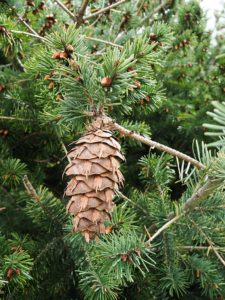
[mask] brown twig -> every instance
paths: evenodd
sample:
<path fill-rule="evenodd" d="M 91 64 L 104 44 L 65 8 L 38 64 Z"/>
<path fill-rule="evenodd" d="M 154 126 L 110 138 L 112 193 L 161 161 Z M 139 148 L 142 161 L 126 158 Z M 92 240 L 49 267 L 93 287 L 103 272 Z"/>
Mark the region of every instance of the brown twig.
<path fill-rule="evenodd" d="M 4 211 L 5 209 L 6 211 L 6 207 L 0 207 L 0 212 Z"/>
<path fill-rule="evenodd" d="M 68 152 L 62 140 L 59 138 L 61 146 L 62 146 L 62 148 L 64 151 L 66 155 L 68 162 L 71 163 L 71 160 L 69 156 L 68 157 Z"/>
<path fill-rule="evenodd" d="M 29 119 L 19 118 L 15 117 L 5 116 L 0 116 L 0 120 L 9 120 L 24 121 L 32 121 L 32 122 L 35 120 Z"/>
<path fill-rule="evenodd" d="M 157 148 L 159 150 L 167 153 L 173 156 L 180 158 L 180 159 L 188 162 L 193 165 L 199 169 L 204 169 L 205 167 L 202 163 L 187 155 L 181 152 L 167 146 L 154 141 L 147 137 L 145 137 L 139 134 L 134 132 L 127 129 L 115 122 L 113 122 L 112 125 L 113 128 L 121 133 L 122 135 L 133 138 L 140 142 L 149 146 L 153 148 Z"/>
<path fill-rule="evenodd" d="M 17 17 L 21 23 L 23 23 L 28 30 L 35 36 L 43 42 L 43 38 L 28 24 L 22 17 L 17 14 Z"/>
<path fill-rule="evenodd" d="M 83 35 L 82 36 L 83 38 L 87 40 L 91 40 L 96 42 L 103 43 L 107 45 L 108 45 L 122 49 L 124 47 L 120 45 L 112 42 L 101 39 L 96 38 Z M 35 34 L 23 31 L 11 30 L 12 33 L 22 34 L 36 38 L 40 39 L 44 42 L 45 42 L 49 41 L 45 38 L 41 36 L 39 36 Z M 3 67 L 5 66 L 0 66 Z"/>
<path fill-rule="evenodd" d="M 202 187 L 196 189 L 192 195 L 185 203 L 181 209 L 181 211 L 187 212 L 192 210 L 196 207 L 200 200 L 201 200 L 209 195 L 212 191 L 212 190 L 216 188 L 218 183 L 218 180 L 208 179 Z"/>
<path fill-rule="evenodd" d="M 22 180 L 26 190 L 29 196 L 37 202 L 39 206 L 40 206 L 44 213 L 45 213 L 51 217 L 53 220 L 51 213 L 49 213 L 48 209 L 49 208 L 42 204 L 41 198 L 38 195 L 36 191 L 33 186 L 29 180 L 27 175 L 24 175 L 23 180 Z"/>
<path fill-rule="evenodd" d="M 35 200 L 36 202 L 40 202 L 40 198 L 35 190 L 33 186 L 29 180 L 27 175 L 26 174 L 23 178 L 23 183 L 29 196 Z"/>
<path fill-rule="evenodd" d="M 104 13 L 109 10 L 117 6 L 126 2 L 128 0 L 121 0 L 107 7 L 103 8 L 92 14 L 83 18 L 84 21 L 85 19 L 85 21 L 97 16 Z"/>
<path fill-rule="evenodd" d="M 178 215 L 171 219 L 167 222 L 154 233 L 151 237 L 146 243 L 147 244 L 149 244 L 164 231 L 169 228 L 169 227 L 183 216 L 184 216 L 184 213 L 182 213 Z"/>
<path fill-rule="evenodd" d="M 158 6 L 149 14 L 141 21 L 140 25 L 142 25 L 148 20 L 149 20 L 157 13 L 162 9 L 171 1 L 169 0 L 167 0 L 163 2 Z"/>
<path fill-rule="evenodd" d="M 139 15 L 145 2 L 145 0 L 142 0 L 140 4 L 139 2 L 139 8 L 138 6 L 137 4 L 138 9 L 136 14 Z"/>
<path fill-rule="evenodd" d="M 79 27 L 83 22 L 85 20 L 83 16 L 84 16 L 85 12 L 86 9 L 89 2 L 89 0 L 83 0 L 83 1 L 80 8 L 79 9 L 78 13 L 76 17 L 77 27 Z"/>
<path fill-rule="evenodd" d="M 76 21 L 76 17 L 75 16 L 63 3 L 59 0 L 55 0 L 55 2 L 69 15 L 67 16 L 71 16 L 69 17 L 74 21 Z"/>
<path fill-rule="evenodd" d="M 111 130 L 116 130 L 123 136 L 125 136 L 130 137 L 138 141 L 151 147 L 151 148 L 155 148 L 159 150 L 167 153 L 175 157 L 177 157 L 193 165 L 199 169 L 204 169 L 205 167 L 202 163 L 191 157 L 175 149 L 169 147 L 163 144 L 156 142 L 152 140 L 148 137 L 143 136 L 133 131 L 129 130 L 117 123 L 112 119 L 106 115 L 102 115 L 101 117 L 104 124 L 110 127 Z M 95 117 L 96 115 L 92 112 L 84 112 L 83 114 L 90 117 Z"/>
<path fill-rule="evenodd" d="M 122 49 L 123 49 L 123 46 L 119 45 L 109 41 L 104 40 L 97 38 L 86 36 L 82 36 L 85 38 L 83 39 L 90 40 L 102 43 L 115 47 Z"/>
<path fill-rule="evenodd" d="M 14 33 L 26 35 L 28 36 L 35 37 L 46 42 L 47 40 L 47 39 L 37 34 L 27 32 L 15 30 L 9 30 L 13 33 Z"/>
<path fill-rule="evenodd" d="M 213 248 L 209 246 L 210 247 L 204 246 L 179 246 L 177 247 L 181 249 L 193 251 L 194 250 L 210 250 Z M 214 249 L 216 249 L 218 251 L 225 251 L 225 247 L 214 247 Z"/>

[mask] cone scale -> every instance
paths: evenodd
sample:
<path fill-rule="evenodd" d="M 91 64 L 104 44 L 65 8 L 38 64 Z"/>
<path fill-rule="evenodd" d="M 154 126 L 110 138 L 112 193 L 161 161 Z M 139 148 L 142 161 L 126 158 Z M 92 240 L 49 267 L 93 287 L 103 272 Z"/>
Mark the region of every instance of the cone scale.
<path fill-rule="evenodd" d="M 73 230 L 76 232 L 81 232 L 87 242 L 100 233 L 103 234 L 108 232 L 105 222 L 110 220 L 113 207 L 113 199 L 115 192 L 123 182 L 123 176 L 119 169 L 120 165 L 119 160 L 124 158 L 120 151 L 120 144 L 113 138 L 112 133 L 103 123 L 101 118 L 97 118 L 94 122 L 88 125 L 86 133 L 75 143 L 75 147 L 67 154 L 71 161 L 66 168 L 66 175 L 71 177 L 66 189 L 65 194 L 71 198 L 67 206 L 67 210 L 73 217 Z"/>

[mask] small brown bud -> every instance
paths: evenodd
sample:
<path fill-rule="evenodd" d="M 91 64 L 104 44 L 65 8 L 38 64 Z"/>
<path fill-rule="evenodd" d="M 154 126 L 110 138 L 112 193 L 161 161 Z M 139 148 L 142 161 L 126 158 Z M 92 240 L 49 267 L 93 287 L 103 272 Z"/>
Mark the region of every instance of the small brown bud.
<path fill-rule="evenodd" d="M 39 9 L 44 10 L 46 8 L 44 0 L 43 2 L 42 0 L 39 6 Z"/>
<path fill-rule="evenodd" d="M 49 86 L 48 87 L 49 89 L 53 89 L 54 87 L 54 82 L 50 82 Z"/>
<path fill-rule="evenodd" d="M 52 55 L 52 59 L 60 59 L 60 52 L 56 52 Z"/>
<path fill-rule="evenodd" d="M 111 226 L 109 226 L 105 228 L 105 233 L 108 234 L 112 233 L 113 227 Z"/>
<path fill-rule="evenodd" d="M 196 270 L 196 278 L 199 278 L 200 276 L 200 271 L 198 270 Z"/>
<path fill-rule="evenodd" d="M 44 80 L 49 80 L 51 76 L 48 74 L 46 76 L 45 74 Z"/>
<path fill-rule="evenodd" d="M 127 72 L 131 72 L 135 70 L 131 67 L 130 66 L 127 70 Z"/>
<path fill-rule="evenodd" d="M 70 53 L 72 53 L 74 51 L 74 47 L 71 45 L 67 45 L 66 47 L 66 51 Z"/>
<path fill-rule="evenodd" d="M 148 96 L 146 96 L 145 99 L 148 103 L 150 101 L 150 97 Z"/>
<path fill-rule="evenodd" d="M 128 256 L 124 254 L 121 256 L 122 261 L 125 262 L 127 261 Z"/>
<path fill-rule="evenodd" d="M 144 105 L 144 99 L 141 99 L 139 102 L 141 106 Z"/>
<path fill-rule="evenodd" d="M 15 275 L 19 275 L 21 273 L 19 269 L 17 269 L 9 268 L 7 271 L 6 276 L 9 280 Z"/>
<path fill-rule="evenodd" d="M 39 13 L 39 9 L 37 8 L 32 11 L 33 15 L 37 15 Z"/>
<path fill-rule="evenodd" d="M 62 94 L 58 94 L 56 97 L 56 100 L 59 101 L 62 99 L 63 99 L 63 98 Z"/>
<path fill-rule="evenodd" d="M 0 32 L 4 32 L 2 33 L 6 32 L 6 28 L 4 26 L 0 26 Z"/>
<path fill-rule="evenodd" d="M 104 87 L 110 87 L 112 83 L 112 78 L 108 77 L 104 77 L 101 81 L 101 85 Z"/>
<path fill-rule="evenodd" d="M 60 52 L 60 59 L 66 59 L 68 56 L 67 52 L 65 50 L 64 52 Z"/>
<path fill-rule="evenodd" d="M 151 40 L 157 39 L 156 38 L 156 34 L 154 33 L 150 33 L 149 36 Z"/>
<path fill-rule="evenodd" d="M 4 91 L 6 87 L 4 86 L 6 85 L 0 84 L 0 92 Z"/>
<path fill-rule="evenodd" d="M 27 5 L 33 7 L 35 7 L 35 3 L 31 0 L 27 0 Z"/>
<path fill-rule="evenodd" d="M 141 84 L 140 81 L 136 80 L 135 80 L 134 84 L 137 88 L 141 88 Z"/>
<path fill-rule="evenodd" d="M 64 59 L 68 57 L 68 55 L 65 50 L 64 52 L 59 51 L 57 52 L 56 52 L 52 55 L 52 59 Z"/>
<path fill-rule="evenodd" d="M 5 137 L 8 136 L 9 132 L 6 128 L 3 132 L 3 136 Z"/>

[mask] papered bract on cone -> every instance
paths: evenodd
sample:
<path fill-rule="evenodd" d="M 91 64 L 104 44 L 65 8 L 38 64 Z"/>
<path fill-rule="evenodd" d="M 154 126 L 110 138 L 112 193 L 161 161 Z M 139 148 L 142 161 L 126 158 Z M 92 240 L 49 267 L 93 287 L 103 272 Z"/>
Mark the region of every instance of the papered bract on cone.
<path fill-rule="evenodd" d="M 123 177 L 119 169 L 120 165 L 118 158 L 124 160 L 124 156 L 120 152 L 120 145 L 112 136 L 112 132 L 103 126 L 102 120 L 99 118 L 91 124 L 87 126 L 87 133 L 76 142 L 76 146 L 68 153 L 68 157 L 71 159 L 71 163 L 66 167 L 66 174 L 73 177 L 68 184 L 65 192 L 67 196 L 72 196 L 67 206 L 68 212 L 74 216 L 74 231 L 82 233 L 87 241 L 94 237 L 99 233 L 106 233 L 107 229 L 104 223 L 110 220 L 110 213 L 113 207 L 113 201 L 114 192 L 123 182 Z"/>

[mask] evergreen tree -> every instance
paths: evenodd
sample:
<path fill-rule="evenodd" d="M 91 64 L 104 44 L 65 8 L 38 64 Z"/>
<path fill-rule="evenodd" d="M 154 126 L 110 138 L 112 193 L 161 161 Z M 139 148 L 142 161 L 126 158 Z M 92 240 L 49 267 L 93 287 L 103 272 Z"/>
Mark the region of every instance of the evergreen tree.
<path fill-rule="evenodd" d="M 225 198 L 224 191 L 225 173 L 224 130 L 225 110 L 223 101 L 224 89 L 224 41 L 219 39 L 216 45 L 210 44 L 210 33 L 206 31 L 205 16 L 196 0 L 139 1 L 129 0 L 110 1 L 32 0 L 5 0 L 0 3 L 0 79 L 0 294 L 3 299 L 79 299 L 98 300 L 129 299 L 225 299 L 225 241 L 224 236 Z M 213 140 L 204 135 L 205 131 L 216 138 L 210 148 L 206 145 Z M 211 101 L 216 108 L 215 112 L 205 113 L 212 110 Z"/>

